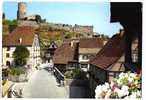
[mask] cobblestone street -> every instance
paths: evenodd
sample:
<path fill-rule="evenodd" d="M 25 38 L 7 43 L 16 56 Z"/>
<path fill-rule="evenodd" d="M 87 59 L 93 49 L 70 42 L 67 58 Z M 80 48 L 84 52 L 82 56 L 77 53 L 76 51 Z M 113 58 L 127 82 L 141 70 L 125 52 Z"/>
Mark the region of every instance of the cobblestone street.
<path fill-rule="evenodd" d="M 28 82 L 24 87 L 23 92 L 22 94 L 23 98 L 67 98 L 69 97 L 67 93 L 66 94 L 66 90 L 64 87 L 60 87 L 56 86 L 58 85 L 56 81 L 56 78 L 47 71 L 43 69 L 39 70 L 38 70 L 33 73 L 33 74 L 30 78 Z"/>

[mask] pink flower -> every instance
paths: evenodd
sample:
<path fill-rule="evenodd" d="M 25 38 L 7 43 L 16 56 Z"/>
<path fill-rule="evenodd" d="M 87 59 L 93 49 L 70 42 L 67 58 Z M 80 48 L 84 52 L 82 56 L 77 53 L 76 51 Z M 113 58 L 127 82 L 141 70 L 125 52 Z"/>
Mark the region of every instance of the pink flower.
<path fill-rule="evenodd" d="M 119 86 L 115 84 L 114 84 L 111 89 L 112 89 L 112 92 L 113 90 L 114 92 L 117 87 L 119 90 Z"/>

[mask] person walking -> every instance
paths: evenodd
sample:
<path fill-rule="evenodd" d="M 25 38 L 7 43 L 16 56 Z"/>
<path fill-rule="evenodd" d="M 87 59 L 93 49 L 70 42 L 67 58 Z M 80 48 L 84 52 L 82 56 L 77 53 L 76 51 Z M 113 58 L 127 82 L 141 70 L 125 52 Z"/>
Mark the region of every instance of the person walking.
<path fill-rule="evenodd" d="M 54 68 L 54 64 L 52 60 L 50 60 L 50 67 L 51 73 L 53 76 Z"/>

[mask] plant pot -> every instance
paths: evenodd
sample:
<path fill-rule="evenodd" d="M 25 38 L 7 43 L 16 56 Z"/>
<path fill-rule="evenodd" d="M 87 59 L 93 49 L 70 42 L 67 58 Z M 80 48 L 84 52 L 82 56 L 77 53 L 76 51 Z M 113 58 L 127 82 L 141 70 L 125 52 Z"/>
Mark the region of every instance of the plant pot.
<path fill-rule="evenodd" d="M 27 79 L 26 74 L 20 74 L 22 75 L 17 76 L 19 75 L 9 75 L 8 78 L 10 81 L 17 82 L 23 82 L 27 80 L 26 77 Z"/>
<path fill-rule="evenodd" d="M 89 81 L 88 80 L 76 79 L 65 79 L 65 85 L 66 89 L 70 96 L 70 98 L 84 98 L 88 97 L 89 93 L 88 86 L 89 88 Z"/>

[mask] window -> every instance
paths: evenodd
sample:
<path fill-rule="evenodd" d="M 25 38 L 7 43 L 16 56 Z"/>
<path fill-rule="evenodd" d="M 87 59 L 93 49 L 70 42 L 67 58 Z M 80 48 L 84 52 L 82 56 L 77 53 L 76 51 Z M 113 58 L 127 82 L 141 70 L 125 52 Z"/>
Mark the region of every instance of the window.
<path fill-rule="evenodd" d="M 10 47 L 7 47 L 7 51 L 10 51 Z"/>
<path fill-rule="evenodd" d="M 132 60 L 133 62 L 137 62 L 138 60 L 138 50 L 134 50 L 132 53 Z"/>
<path fill-rule="evenodd" d="M 118 77 L 121 72 L 116 71 L 118 72 L 115 71 L 111 71 L 109 72 L 108 73 L 108 81 L 112 81 L 114 78 Z"/>
<path fill-rule="evenodd" d="M 115 74 L 114 72 L 114 77 L 119 77 L 120 72 L 116 72 Z"/>
<path fill-rule="evenodd" d="M 88 55 L 83 55 L 83 59 L 86 60 L 88 59 Z"/>
<path fill-rule="evenodd" d="M 109 76 L 114 76 L 114 72 L 109 72 Z"/>
<path fill-rule="evenodd" d="M 133 62 L 137 62 L 138 60 L 138 55 L 136 54 L 131 55 L 134 56 L 132 58 Z"/>
<path fill-rule="evenodd" d="M 6 61 L 6 66 L 10 66 L 10 61 Z"/>
<path fill-rule="evenodd" d="M 10 57 L 9 53 L 6 53 L 6 57 Z"/>
<path fill-rule="evenodd" d="M 52 44 L 52 48 L 55 48 L 54 44 L 53 46 Z"/>

